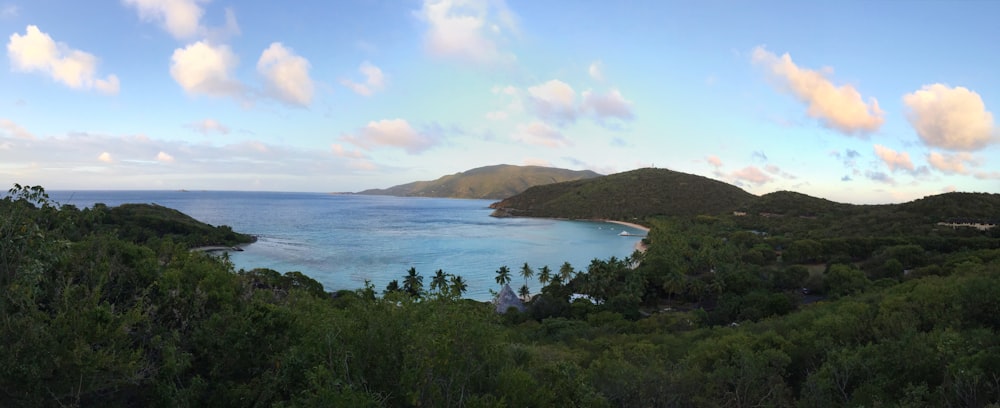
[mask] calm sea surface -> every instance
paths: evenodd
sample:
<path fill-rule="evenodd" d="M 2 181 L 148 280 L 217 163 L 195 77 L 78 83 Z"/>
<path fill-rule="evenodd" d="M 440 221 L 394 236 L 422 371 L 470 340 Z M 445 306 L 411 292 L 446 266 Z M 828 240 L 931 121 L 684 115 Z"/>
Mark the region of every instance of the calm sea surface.
<path fill-rule="evenodd" d="M 299 271 L 321 282 L 329 290 L 356 289 L 369 279 L 380 292 L 390 280 L 401 278 L 411 266 L 423 275 L 426 288 L 437 269 L 462 276 L 468 283 L 467 298 L 488 300 L 490 288 L 496 290 L 495 271 L 502 265 L 510 266 L 518 286 L 524 282 L 517 273 L 525 261 L 536 271 L 545 264 L 557 272 L 563 262 L 569 262 L 577 269 L 585 269 L 593 258 L 624 257 L 632 253 L 639 238 L 617 236 L 623 230 L 636 234 L 643 232 L 611 223 L 524 218 L 490 218 L 489 200 L 472 200 L 323 194 L 319 193 L 123 191 L 49 191 L 50 198 L 62 204 L 72 204 L 82 208 L 102 203 L 113 206 L 125 203 L 152 203 L 176 209 L 211 225 L 231 225 L 234 230 L 259 236 L 258 241 L 230 255 L 237 268 L 266 267 L 282 272 Z M 536 280 L 528 284 L 534 293 L 541 287 Z"/>

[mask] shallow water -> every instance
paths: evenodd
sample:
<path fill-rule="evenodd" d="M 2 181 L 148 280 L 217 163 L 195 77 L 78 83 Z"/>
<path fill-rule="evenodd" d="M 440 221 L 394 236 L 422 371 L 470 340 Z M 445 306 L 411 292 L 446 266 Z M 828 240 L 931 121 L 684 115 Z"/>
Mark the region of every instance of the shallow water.
<path fill-rule="evenodd" d="M 425 288 L 437 269 L 462 276 L 468 283 L 467 298 L 488 300 L 490 288 L 496 290 L 495 271 L 504 264 L 511 268 L 514 284 L 524 284 L 518 272 L 525 261 L 536 271 L 545 264 L 556 272 L 564 261 L 584 270 L 593 258 L 624 257 L 632 253 L 639 237 L 619 237 L 622 230 L 638 235 L 643 231 L 610 223 L 526 218 L 490 218 L 489 200 L 473 200 L 324 194 L 320 193 L 131 191 L 49 192 L 50 197 L 59 203 L 87 207 L 99 202 L 112 206 L 124 203 L 154 203 L 179 210 L 201 221 L 215 225 L 231 225 L 234 230 L 259 236 L 259 241 L 229 255 L 237 268 L 267 267 L 281 272 L 300 271 L 321 282 L 329 290 L 360 288 L 369 279 L 380 292 L 390 280 L 401 278 L 411 266 L 424 276 Z M 528 283 L 534 293 L 541 287 L 536 280 Z"/>

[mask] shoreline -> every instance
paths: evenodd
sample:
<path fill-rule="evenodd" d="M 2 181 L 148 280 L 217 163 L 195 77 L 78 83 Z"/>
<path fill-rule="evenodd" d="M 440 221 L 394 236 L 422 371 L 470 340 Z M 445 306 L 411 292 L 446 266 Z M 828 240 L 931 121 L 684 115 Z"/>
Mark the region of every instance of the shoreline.
<path fill-rule="evenodd" d="M 650 228 L 645 226 L 634 223 L 623 221 L 612 220 L 606 219 L 595 219 L 591 221 L 610 223 L 620 225 L 642 230 L 648 235 Z M 648 248 L 644 243 L 645 237 L 637 241 L 634 247 L 635 250 L 644 253 Z"/>

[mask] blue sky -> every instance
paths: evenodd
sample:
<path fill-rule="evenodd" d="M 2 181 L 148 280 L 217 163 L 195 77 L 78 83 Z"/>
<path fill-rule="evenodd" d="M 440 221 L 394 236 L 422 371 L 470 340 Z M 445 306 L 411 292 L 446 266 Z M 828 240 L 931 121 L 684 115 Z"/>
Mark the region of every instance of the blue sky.
<path fill-rule="evenodd" d="M 992 1 L 932 2 L 753 2 L 593 1 L 553 2 L 486 0 L 229 1 L 221 0 L 24 1 L 0 0 L 0 29 L 5 35 L 5 64 L 0 70 L 0 183 L 40 184 L 49 189 L 189 189 L 295 191 L 356 191 L 430 179 L 490 164 L 540 165 L 612 173 L 652 166 L 702 175 L 738 185 L 753 194 L 792 190 L 841 202 L 864 203 L 900 202 L 948 191 L 1000 192 L 1000 130 L 992 112 L 1000 107 L 1000 3 Z"/>

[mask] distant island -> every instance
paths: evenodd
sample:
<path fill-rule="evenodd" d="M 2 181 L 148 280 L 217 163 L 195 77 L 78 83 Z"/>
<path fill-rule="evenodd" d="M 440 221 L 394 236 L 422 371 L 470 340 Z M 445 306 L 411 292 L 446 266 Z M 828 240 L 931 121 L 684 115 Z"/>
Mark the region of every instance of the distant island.
<path fill-rule="evenodd" d="M 386 195 L 408 197 L 426 197 L 484 199 L 501 199 L 518 194 L 531 187 L 561 182 L 595 178 L 602 175 L 588 170 L 574 170 L 537 166 L 519 166 L 502 164 L 477 168 L 441 177 L 432 181 L 418 181 L 382 189 L 370 189 L 357 193 L 367 195 Z"/>

